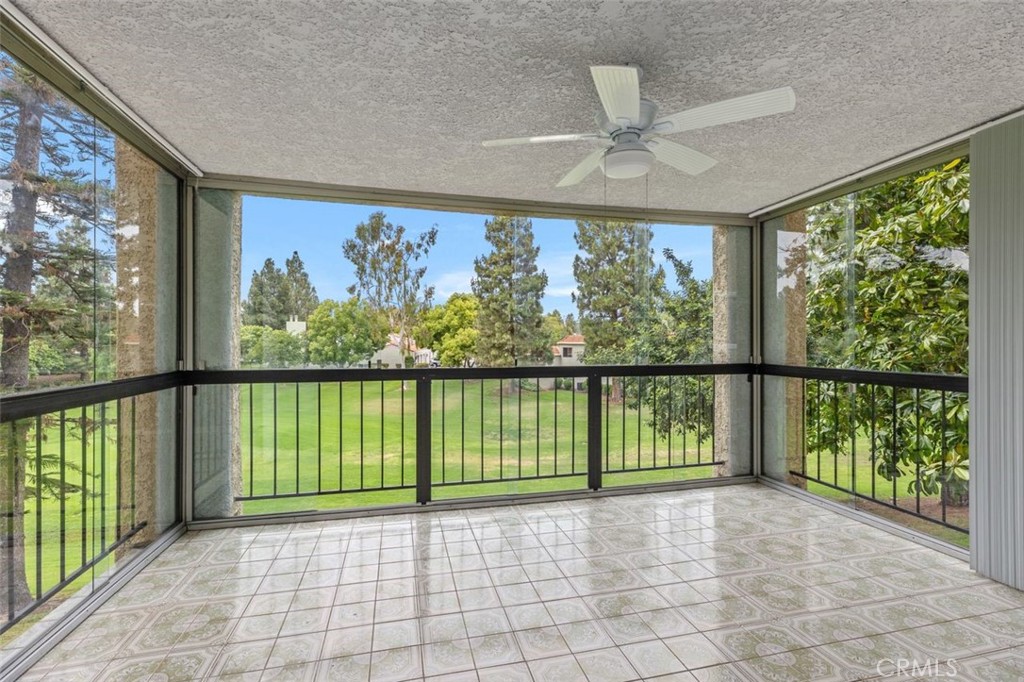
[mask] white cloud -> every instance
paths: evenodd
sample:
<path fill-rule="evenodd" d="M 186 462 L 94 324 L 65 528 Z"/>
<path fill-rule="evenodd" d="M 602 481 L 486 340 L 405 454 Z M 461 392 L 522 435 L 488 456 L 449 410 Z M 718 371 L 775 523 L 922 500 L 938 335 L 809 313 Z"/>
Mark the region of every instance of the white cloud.
<path fill-rule="evenodd" d="M 470 282 L 474 275 L 474 270 L 461 270 L 441 274 L 432 284 L 435 289 L 435 297 L 440 301 L 446 300 L 450 296 L 455 293 L 467 293 L 471 291 Z"/>

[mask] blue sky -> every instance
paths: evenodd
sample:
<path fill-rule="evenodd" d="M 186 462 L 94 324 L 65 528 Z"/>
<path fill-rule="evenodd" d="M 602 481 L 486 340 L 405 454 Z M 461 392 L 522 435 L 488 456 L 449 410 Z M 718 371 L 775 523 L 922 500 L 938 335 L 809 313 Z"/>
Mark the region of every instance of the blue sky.
<path fill-rule="evenodd" d="M 341 244 L 354 233 L 354 228 L 376 210 L 383 210 L 390 222 L 406 226 L 408 234 L 418 234 L 436 224 L 439 228 L 437 243 L 429 253 L 424 283 L 435 286 L 435 303 L 443 302 L 454 292 L 469 292 L 474 258 L 488 251 L 483 225 L 489 216 L 461 213 L 250 196 L 243 200 L 242 255 L 242 297 L 246 297 L 253 271 L 261 268 L 268 256 L 281 268 L 294 249 L 298 251 L 320 298 L 346 299 L 346 287 L 353 283 L 352 266 L 342 253 Z M 575 285 L 572 273 L 572 261 L 575 254 L 574 220 L 533 218 L 535 242 L 540 248 L 537 265 L 548 273 L 549 284 L 542 302 L 546 311 L 577 312 L 570 298 Z M 692 261 L 696 278 L 706 278 L 711 276 L 711 228 L 707 226 L 654 225 L 652 246 L 659 262 L 663 248 L 670 247 L 681 258 Z"/>

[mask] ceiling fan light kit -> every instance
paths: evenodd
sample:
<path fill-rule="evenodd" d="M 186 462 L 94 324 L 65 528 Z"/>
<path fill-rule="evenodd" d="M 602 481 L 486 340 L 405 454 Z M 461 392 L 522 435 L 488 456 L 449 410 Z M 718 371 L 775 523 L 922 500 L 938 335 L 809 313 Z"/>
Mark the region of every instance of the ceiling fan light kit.
<path fill-rule="evenodd" d="M 639 82 L 643 71 L 636 65 L 591 66 L 591 73 L 603 110 L 595 117 L 599 132 L 523 137 L 483 141 L 484 147 L 589 140 L 603 140 L 607 147 L 590 154 L 560 180 L 557 187 L 577 185 L 594 170 L 600 168 L 607 178 L 628 179 L 641 177 L 649 172 L 656 160 L 691 175 L 702 173 L 716 164 L 714 159 L 698 151 L 666 139 L 661 136 L 793 111 L 795 107 L 795 92 L 789 86 L 734 98 L 658 118 L 656 103 L 640 97 Z"/>
<path fill-rule="evenodd" d="M 655 160 L 655 155 L 641 142 L 625 142 L 616 144 L 605 152 L 602 161 L 602 170 L 607 177 L 613 179 L 629 179 L 643 176 L 650 170 Z"/>

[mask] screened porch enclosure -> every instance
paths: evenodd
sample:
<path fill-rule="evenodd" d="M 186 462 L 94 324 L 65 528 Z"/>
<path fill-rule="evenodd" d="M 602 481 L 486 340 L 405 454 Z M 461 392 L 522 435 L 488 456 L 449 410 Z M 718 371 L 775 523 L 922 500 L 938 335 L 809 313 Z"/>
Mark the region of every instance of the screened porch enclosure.
<path fill-rule="evenodd" d="M 1024 101 L 1014 89 L 1024 63 L 1021 14 L 1007 2 L 833 4 L 810 11 L 798 3 L 610 3 L 384 2 L 211 5 L 0 0 L 0 682 L 7 679 L 812 680 L 947 676 L 989 680 L 1024 677 L 1024 436 L 1021 431 L 1024 270 Z M 609 95 L 620 77 L 630 86 L 626 103 Z"/>

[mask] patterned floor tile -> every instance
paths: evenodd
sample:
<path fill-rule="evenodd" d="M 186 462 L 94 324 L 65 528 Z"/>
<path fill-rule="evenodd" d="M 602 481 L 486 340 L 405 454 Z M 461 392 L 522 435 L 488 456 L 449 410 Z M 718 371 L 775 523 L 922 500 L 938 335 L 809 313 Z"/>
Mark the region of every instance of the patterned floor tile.
<path fill-rule="evenodd" d="M 957 657 L 962 679 L 1024 679 L 1024 594 L 978 577 L 962 562 L 772 490 L 753 485 L 488 508 L 191 532 L 162 554 L 25 676 L 37 680 L 149 679 L 168 680 L 204 678 L 226 682 L 269 680 L 520 680 L 703 681 L 842 680 L 879 677 L 879 660 L 920 657 Z"/>

